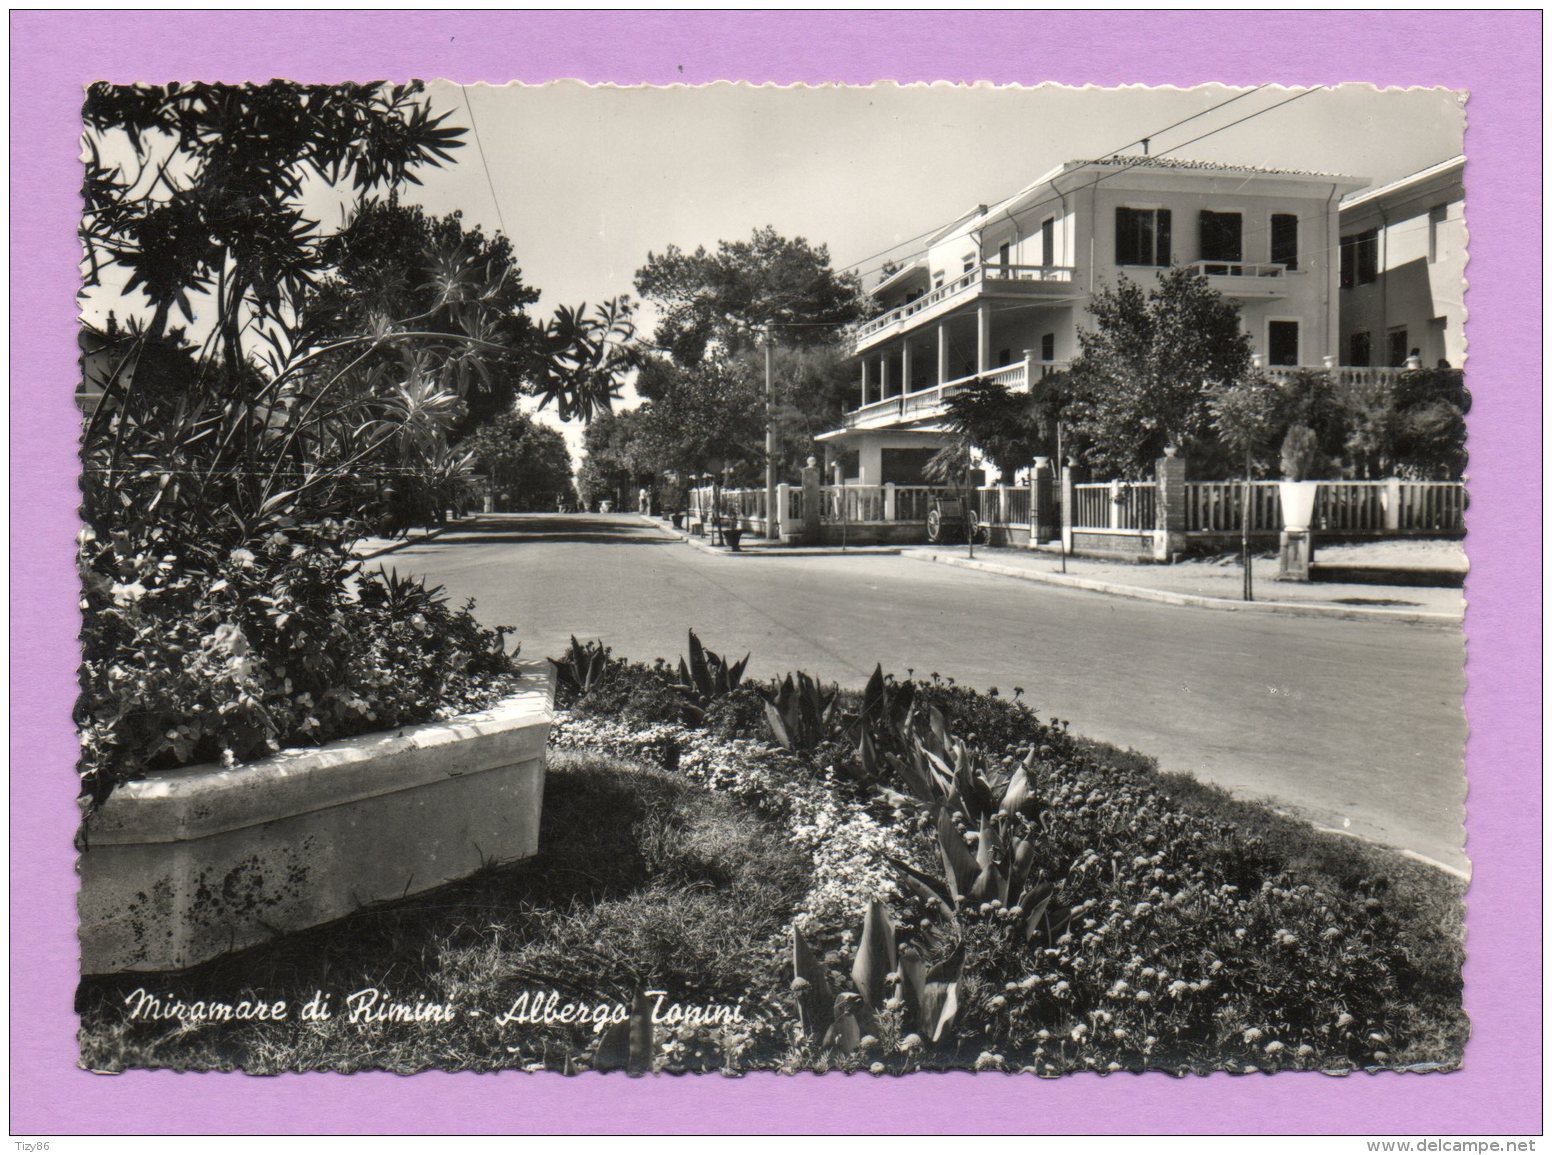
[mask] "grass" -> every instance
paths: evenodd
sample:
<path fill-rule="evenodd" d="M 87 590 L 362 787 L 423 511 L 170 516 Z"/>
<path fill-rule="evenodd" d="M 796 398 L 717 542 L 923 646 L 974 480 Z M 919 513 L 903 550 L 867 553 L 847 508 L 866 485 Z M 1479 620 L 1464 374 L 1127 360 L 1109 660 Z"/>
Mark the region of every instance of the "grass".
<path fill-rule="evenodd" d="M 553 990 L 594 1003 L 604 997 L 629 1005 L 635 991 L 657 988 L 696 1003 L 741 1003 L 750 1015 L 782 983 L 772 942 L 783 934 L 805 885 L 803 864 L 777 828 L 743 805 L 674 777 L 607 758 L 553 753 L 546 784 L 539 856 L 527 864 L 495 868 L 436 892 L 366 910 L 325 928 L 299 933 L 176 975 L 118 977 L 83 981 L 77 996 L 83 1066 L 104 1072 L 142 1067 L 256 1072 L 381 1069 L 400 1072 L 542 1066 L 560 1069 L 594 1042 L 590 1028 L 495 1023 L 522 991 Z M 454 1002 L 461 1012 L 452 1024 L 350 1024 L 338 1013 L 330 1022 L 298 1024 L 293 1015 L 317 990 L 343 995 L 374 986 L 400 1001 Z M 127 1023 L 123 999 L 137 988 L 184 1000 L 286 999 L 294 1019 L 284 1023 Z"/>

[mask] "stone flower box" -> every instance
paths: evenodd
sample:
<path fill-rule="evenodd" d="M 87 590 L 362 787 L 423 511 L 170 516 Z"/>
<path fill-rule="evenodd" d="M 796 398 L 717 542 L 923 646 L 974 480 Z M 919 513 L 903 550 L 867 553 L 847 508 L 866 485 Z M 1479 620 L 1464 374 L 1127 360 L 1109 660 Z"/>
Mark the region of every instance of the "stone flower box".
<path fill-rule="evenodd" d="M 522 860 L 536 854 L 548 734 L 553 716 L 553 666 L 527 666 L 522 689 L 485 712 L 343 740 L 230 768 L 207 764 L 167 771 L 119 787 L 87 824 L 87 848 L 78 860 L 82 974 L 182 969 L 288 932 L 328 923 L 369 904 L 426 891 L 467 876 L 489 863 Z"/>

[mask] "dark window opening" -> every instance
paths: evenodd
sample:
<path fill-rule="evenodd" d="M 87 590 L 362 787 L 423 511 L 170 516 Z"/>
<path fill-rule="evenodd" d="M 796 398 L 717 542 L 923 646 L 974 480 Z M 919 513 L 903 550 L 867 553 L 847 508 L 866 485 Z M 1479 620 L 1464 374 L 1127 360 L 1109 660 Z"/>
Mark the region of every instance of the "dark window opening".
<path fill-rule="evenodd" d="M 1373 283 L 1378 277 L 1378 230 L 1369 231 L 1344 237 L 1340 241 L 1340 283 L 1342 288 L 1352 288 L 1357 285 Z"/>
<path fill-rule="evenodd" d="M 1054 234 L 1055 218 L 1048 218 L 1041 224 L 1041 266 L 1050 267 L 1055 264 L 1054 253 Z"/>
<path fill-rule="evenodd" d="M 1405 327 L 1389 330 L 1388 335 L 1388 364 L 1392 367 L 1403 367 L 1409 354 L 1407 342 L 1408 332 Z"/>
<path fill-rule="evenodd" d="M 1005 348 L 998 351 L 998 367 L 1008 366 L 1012 361 L 1012 355 L 1010 349 Z"/>
<path fill-rule="evenodd" d="M 1298 270 L 1298 217 L 1292 214 L 1273 214 L 1271 218 L 1271 241 L 1270 258 L 1273 263 L 1284 265 L 1288 270 Z"/>
<path fill-rule="evenodd" d="M 1041 357 L 1042 361 L 1050 362 L 1055 360 L 1055 337 L 1054 333 L 1047 333 L 1042 336 L 1041 341 Z"/>
<path fill-rule="evenodd" d="M 1349 349 L 1348 364 L 1353 366 L 1367 367 L 1371 365 L 1372 354 L 1370 333 L 1366 331 L 1351 333 L 1349 340 Z"/>
<path fill-rule="evenodd" d="M 1116 212 L 1116 265 L 1167 267 L 1171 262 L 1171 215 L 1169 210 L 1145 210 L 1118 208 Z"/>
<path fill-rule="evenodd" d="M 1000 265 L 1005 269 L 1010 263 L 1010 244 L 1004 243 L 999 246 L 998 253 L 998 260 Z"/>
<path fill-rule="evenodd" d="M 1241 262 L 1243 258 L 1242 237 L 1242 219 L 1240 213 L 1226 213 L 1203 210 L 1200 215 L 1200 260 L 1214 262 Z"/>
<path fill-rule="evenodd" d="M 1271 321 L 1268 325 L 1268 360 L 1271 365 L 1280 366 L 1297 366 L 1299 362 L 1299 323 L 1295 321 Z"/>

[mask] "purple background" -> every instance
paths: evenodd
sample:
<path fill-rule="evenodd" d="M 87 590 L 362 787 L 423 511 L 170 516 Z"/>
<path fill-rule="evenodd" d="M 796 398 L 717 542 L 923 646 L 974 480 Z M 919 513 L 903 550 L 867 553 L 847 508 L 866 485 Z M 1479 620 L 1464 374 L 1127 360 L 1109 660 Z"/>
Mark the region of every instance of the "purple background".
<path fill-rule="evenodd" d="M 1217 1132 L 1526 1133 L 1541 1130 L 1539 617 L 1540 431 L 1540 12 L 976 13 L 120 13 L 12 13 L 12 1134 L 103 1132 L 494 1132 L 535 1130 Z M 77 1070 L 71 995 L 77 972 L 72 835 L 77 606 L 71 555 L 76 523 L 75 306 L 80 85 L 90 81 L 263 80 L 278 76 L 311 82 L 377 78 L 536 82 L 558 77 L 620 82 L 935 80 L 1159 85 L 1371 82 L 1468 88 L 1469 329 L 1473 384 L 1469 607 L 1469 852 L 1477 868 L 1470 892 L 1467 1006 L 1475 1025 L 1463 1071 L 1440 1076 L 1070 1077 L 1059 1081 L 973 1076 L 623 1079 L 529 1075 L 182 1076 L 144 1071 L 103 1078 Z"/>

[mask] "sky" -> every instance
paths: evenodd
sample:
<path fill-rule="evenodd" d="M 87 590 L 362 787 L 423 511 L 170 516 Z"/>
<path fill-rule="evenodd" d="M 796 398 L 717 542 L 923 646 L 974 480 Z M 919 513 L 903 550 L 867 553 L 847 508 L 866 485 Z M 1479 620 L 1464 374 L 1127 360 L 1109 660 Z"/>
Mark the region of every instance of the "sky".
<path fill-rule="evenodd" d="M 419 172 L 424 184 L 403 194 L 438 215 L 459 208 L 467 221 L 510 235 L 526 282 L 542 292 L 537 312 L 634 293 L 633 275 L 650 253 L 746 238 L 762 225 L 827 246 L 836 265 L 875 274 L 885 257 L 911 254 L 910 240 L 984 203 L 995 203 L 1064 161 L 1140 151 L 1134 142 L 1149 136 L 1151 155 L 1338 173 L 1382 184 L 1461 153 L 1465 119 L 1464 95 L 1441 89 L 1381 90 L 1358 84 L 1319 91 L 1277 108 L 1298 89 L 996 87 L 955 85 L 618 87 L 559 82 L 536 86 L 468 86 L 438 81 L 427 85 L 433 109 L 472 131 L 451 167 Z M 575 452 L 582 431 L 575 425 L 564 430 Z"/>

